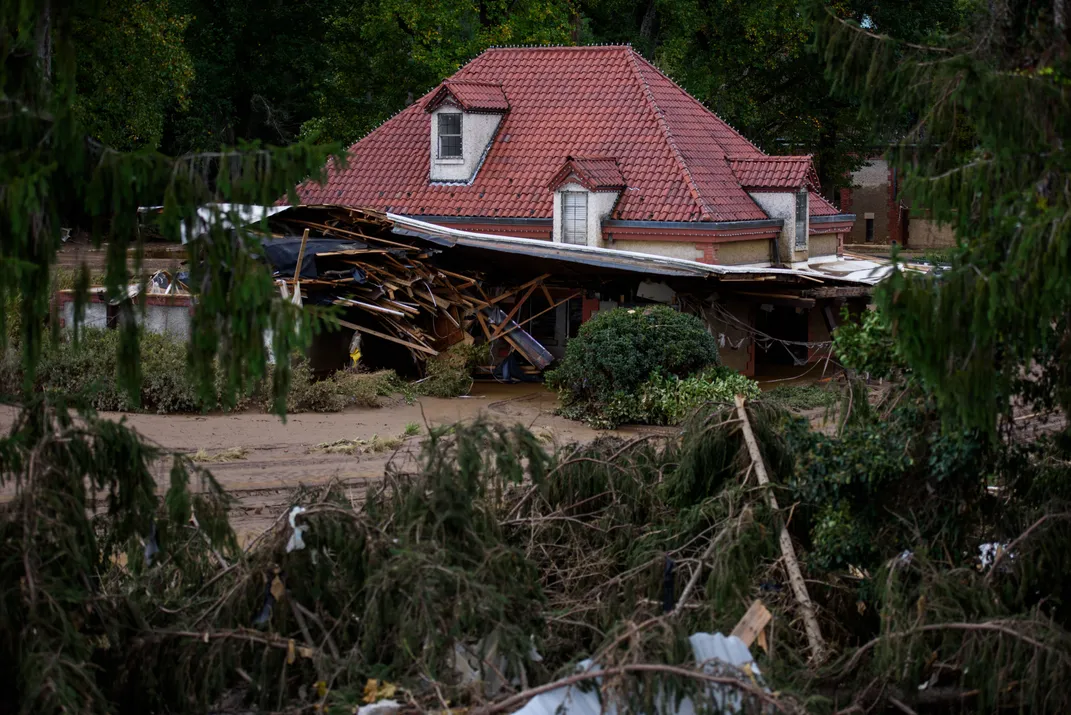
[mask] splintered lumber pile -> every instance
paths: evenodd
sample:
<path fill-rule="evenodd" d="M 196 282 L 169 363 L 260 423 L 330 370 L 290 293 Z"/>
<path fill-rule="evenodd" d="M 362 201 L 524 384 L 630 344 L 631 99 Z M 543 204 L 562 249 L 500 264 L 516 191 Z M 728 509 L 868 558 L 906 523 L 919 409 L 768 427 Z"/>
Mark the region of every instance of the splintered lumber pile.
<path fill-rule="evenodd" d="M 300 292 L 302 303 L 339 306 L 343 312 L 341 326 L 407 347 L 418 363 L 480 331 L 488 341 L 503 339 L 540 370 L 549 364 L 552 356 L 513 319 L 521 305 L 541 285 L 546 275 L 490 297 L 485 292 L 485 275 L 471 270 L 465 275 L 436 266 L 431 260 L 438 250 L 399 241 L 391 232 L 393 224 L 381 214 L 340 207 L 295 207 L 271 219 L 272 234 L 264 237 L 265 248 L 274 267 L 277 280 L 289 290 Z M 498 307 L 512 297 L 516 301 L 509 313 Z"/>

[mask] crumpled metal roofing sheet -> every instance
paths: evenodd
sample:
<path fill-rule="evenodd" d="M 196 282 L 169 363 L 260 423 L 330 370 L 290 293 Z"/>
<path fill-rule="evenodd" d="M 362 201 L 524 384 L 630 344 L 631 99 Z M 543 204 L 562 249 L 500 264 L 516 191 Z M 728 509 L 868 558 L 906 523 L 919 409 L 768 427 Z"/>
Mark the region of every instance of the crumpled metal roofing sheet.
<path fill-rule="evenodd" d="M 695 633 L 689 639 L 696 663 L 707 673 L 737 677 L 749 684 L 761 684 L 759 671 L 747 646 L 738 638 L 721 634 Z M 599 681 L 596 677 L 589 682 L 586 690 L 573 686 L 559 688 L 536 696 L 514 715 L 616 715 L 620 712 L 614 704 L 600 702 L 598 687 L 590 687 Z M 701 703 L 703 712 L 712 712 L 739 713 L 743 705 L 740 691 L 732 686 L 712 684 L 706 688 L 711 701 Z M 651 715 L 696 715 L 698 708 L 691 697 L 685 697 L 677 704 L 676 699 L 666 694 L 655 699 L 659 704 Z M 577 673 L 593 668 L 590 659 L 578 664 Z"/>

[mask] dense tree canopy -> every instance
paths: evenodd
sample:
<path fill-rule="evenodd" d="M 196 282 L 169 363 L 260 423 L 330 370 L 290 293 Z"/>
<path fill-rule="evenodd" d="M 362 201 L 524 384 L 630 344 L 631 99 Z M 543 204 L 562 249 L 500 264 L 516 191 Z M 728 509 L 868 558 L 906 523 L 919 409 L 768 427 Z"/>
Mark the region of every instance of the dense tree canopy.
<path fill-rule="evenodd" d="M 158 146 L 163 136 L 165 119 L 169 111 L 189 109 L 190 103 L 189 90 L 194 78 L 194 67 L 184 39 L 192 18 L 172 12 L 174 7 L 165 0 L 158 2 L 107 0 L 103 2 L 79 5 L 72 19 L 72 34 L 77 50 L 77 75 L 78 89 L 76 111 L 90 134 L 108 146 L 122 150 Z"/>
<path fill-rule="evenodd" d="M 321 0 L 218 3 L 194 0 L 147 3 L 142 0 L 109 0 L 74 26 L 79 55 L 80 106 L 95 137 L 118 148 L 159 147 L 170 153 L 211 150 L 246 139 L 287 145 L 301 138 L 349 143 L 361 137 L 491 45 L 630 43 L 690 92 L 770 153 L 813 153 L 827 194 L 848 181 L 848 172 L 902 128 L 902 122 L 875 134 L 873 118 L 861 116 L 857 100 L 832 94 L 815 45 L 815 19 L 804 0 L 520 0 L 430 0 Z M 912 42 L 960 25 L 966 4 L 960 0 L 837 0 L 835 13 Z"/>

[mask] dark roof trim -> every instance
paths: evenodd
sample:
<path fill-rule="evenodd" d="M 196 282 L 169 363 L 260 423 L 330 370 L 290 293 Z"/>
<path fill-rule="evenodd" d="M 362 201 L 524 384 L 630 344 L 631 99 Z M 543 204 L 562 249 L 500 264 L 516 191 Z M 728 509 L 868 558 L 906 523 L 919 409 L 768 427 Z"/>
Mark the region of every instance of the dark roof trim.
<path fill-rule="evenodd" d="M 811 224 L 832 223 L 853 221 L 857 218 L 855 214 L 836 214 L 834 215 L 829 215 L 811 216 L 809 220 Z"/>
<path fill-rule="evenodd" d="M 410 218 L 433 223 L 450 224 L 463 224 L 486 223 L 501 225 L 523 225 L 543 227 L 553 225 L 553 219 L 547 218 L 501 217 L 472 216 L 464 215 L 450 216 L 430 215 L 409 215 Z"/>
<path fill-rule="evenodd" d="M 734 221 L 712 222 L 708 221 L 692 222 L 657 221 L 646 221 L 611 219 L 602 222 L 603 228 L 642 228 L 657 229 L 730 230 L 737 229 L 783 227 L 784 223 L 783 219 L 767 219 L 744 221 Z"/>

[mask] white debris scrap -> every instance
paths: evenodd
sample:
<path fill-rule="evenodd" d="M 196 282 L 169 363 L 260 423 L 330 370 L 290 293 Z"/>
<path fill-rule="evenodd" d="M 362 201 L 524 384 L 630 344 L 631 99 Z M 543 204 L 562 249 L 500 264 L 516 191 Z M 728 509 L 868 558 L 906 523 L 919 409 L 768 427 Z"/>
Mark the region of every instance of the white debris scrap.
<path fill-rule="evenodd" d="M 748 648 L 740 638 L 721 634 L 695 633 L 689 639 L 695 660 L 706 674 L 734 677 L 749 685 L 762 685 L 760 672 Z M 598 687 L 592 688 L 600 679 L 595 678 L 585 683 L 556 689 L 539 695 L 529 701 L 516 715 L 619 715 L 620 711 L 613 703 L 600 703 Z M 678 703 L 670 694 L 660 694 L 656 699 L 655 715 L 694 715 L 698 712 L 742 713 L 744 705 L 740 689 L 726 685 L 712 684 L 705 689 L 710 699 L 697 705 L 691 697 L 685 697 Z M 597 672 L 601 669 L 588 659 L 578 663 L 577 672 Z"/>
<path fill-rule="evenodd" d="M 286 552 L 289 553 L 296 550 L 301 550 L 305 548 L 302 534 L 309 529 L 308 525 L 297 525 L 295 520 L 298 515 L 307 511 L 304 507 L 298 506 L 294 506 L 291 510 L 288 517 L 289 524 L 292 529 L 292 534 L 286 546 Z"/>

